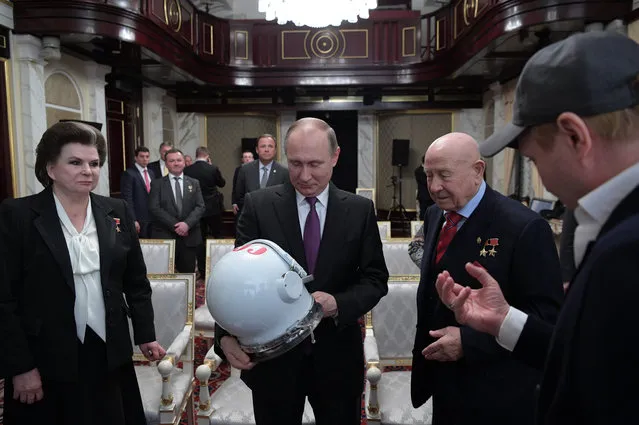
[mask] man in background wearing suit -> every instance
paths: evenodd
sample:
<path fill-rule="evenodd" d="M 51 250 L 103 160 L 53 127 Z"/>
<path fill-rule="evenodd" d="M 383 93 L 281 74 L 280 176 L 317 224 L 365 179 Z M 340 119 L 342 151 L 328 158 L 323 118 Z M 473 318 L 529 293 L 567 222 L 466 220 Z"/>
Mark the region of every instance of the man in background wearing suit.
<path fill-rule="evenodd" d="M 236 198 L 237 177 L 242 166 L 246 164 L 255 160 L 254 154 L 252 150 L 245 150 L 242 152 L 241 163 L 235 170 L 233 175 L 232 196 L 232 203 L 233 211 L 236 216 L 239 211 L 238 202 Z"/>
<path fill-rule="evenodd" d="M 639 264 L 639 92 L 637 84 L 639 72 L 639 45 L 624 35 L 604 31 L 577 34 L 541 50 L 531 57 L 520 75 L 514 98 L 513 120 L 480 146 L 483 155 L 492 156 L 508 146 L 518 148 L 522 155 L 533 160 L 546 187 L 573 210 L 577 225 L 574 234 L 574 254 L 577 270 L 569 286 L 559 319 L 554 327 L 523 311 L 509 299 L 499 278 L 469 264 L 466 270 L 481 283 L 481 289 L 464 288 L 444 273 L 438 280 L 437 288 L 443 300 L 461 321 L 492 336 L 522 361 L 544 370 L 535 415 L 539 425 L 583 425 L 636 423 L 639 373 L 635 335 L 639 326 L 637 311 Z"/>
<path fill-rule="evenodd" d="M 254 365 L 240 347 L 236 339 L 217 326 L 215 334 L 217 351 L 228 359 L 232 366 L 242 369 L 242 378 L 252 390 L 255 417 L 257 425 L 287 425 L 300 424 L 306 395 L 312 405 L 317 425 L 359 425 L 361 420 L 361 400 L 364 378 L 362 334 L 358 319 L 374 307 L 387 292 L 388 272 L 385 263 L 373 203 L 369 200 L 338 189 L 329 182 L 340 152 L 334 131 L 324 121 L 306 117 L 294 123 L 286 134 L 286 149 L 291 182 L 247 194 L 243 210 L 238 222 L 236 246 L 261 238 L 273 241 L 287 252 L 315 278 L 306 287 L 315 300 L 323 306 L 324 318 L 314 331 L 315 343 L 306 340 L 280 357 Z"/>
<path fill-rule="evenodd" d="M 416 168 L 414 172 L 417 186 L 417 199 L 419 204 L 420 212 L 418 220 L 422 221 L 424 220 L 424 216 L 427 208 L 434 203 L 430 196 L 429 192 L 428 192 L 426 175 L 423 167 L 424 159 L 423 155 L 421 159 L 421 164 Z"/>
<path fill-rule="evenodd" d="M 256 143 L 257 147 L 257 152 L 259 161 L 253 161 L 242 166 L 238 174 L 236 190 L 233 195 L 237 202 L 238 212 L 242 209 L 245 197 L 247 193 L 270 186 L 281 184 L 288 181 L 288 170 L 284 167 L 274 160 L 276 153 L 276 142 L 274 137 L 268 134 L 264 134 L 258 138 Z"/>
<path fill-rule="evenodd" d="M 198 181 L 190 177 L 184 175 L 184 158 L 182 152 L 177 149 L 170 149 L 165 156 L 169 172 L 167 176 L 152 181 L 149 199 L 149 210 L 152 218 L 151 233 L 153 238 L 176 240 L 176 256 L 175 263 L 178 271 L 184 273 L 191 273 L 195 272 L 196 249 L 202 242 L 202 237 L 200 229 L 200 220 L 205 211 L 205 207 Z"/>
<path fill-rule="evenodd" d="M 135 162 L 133 166 L 124 171 L 121 177 L 121 197 L 125 200 L 130 211 L 135 220 L 135 226 L 140 238 L 150 238 L 150 233 L 149 229 L 150 221 L 148 206 L 149 193 L 151 186 L 151 182 L 155 177 L 154 173 L 148 169 L 149 158 L 150 154 L 148 148 L 141 146 L 135 149 Z"/>
<path fill-rule="evenodd" d="M 198 270 L 201 276 L 204 276 L 206 260 L 206 240 L 208 237 L 221 238 L 222 213 L 224 209 L 222 194 L 218 191 L 218 187 L 224 187 L 226 182 L 217 166 L 210 163 L 210 154 L 206 147 L 201 146 L 196 149 L 196 160 L 192 165 L 188 166 L 184 169 L 184 174 L 198 180 L 206 209 L 200 221 L 200 226 L 203 240 L 201 245 L 198 249 L 197 259 L 198 263 Z"/>
<path fill-rule="evenodd" d="M 160 159 L 156 161 L 152 162 L 148 164 L 148 168 L 152 171 L 157 178 L 165 176 L 169 173 L 169 171 L 165 161 L 166 161 L 165 157 L 167 152 L 172 149 L 172 145 L 168 142 L 163 142 L 160 146 L 159 151 L 160 155 Z"/>
<path fill-rule="evenodd" d="M 555 323 L 563 295 L 559 261 L 550 226 L 543 218 L 518 202 L 507 198 L 489 188 L 483 180 L 485 165 L 480 159 L 477 142 L 465 133 L 450 133 L 434 141 L 427 150 L 424 163 L 430 193 L 436 205 L 427 211 L 424 221 L 424 249 L 420 281 L 417 297 L 418 314 L 411 379 L 411 394 L 414 407 L 418 407 L 433 395 L 433 425 L 465 425 L 488 424 L 495 425 L 532 424 L 531 412 L 534 407 L 535 390 L 540 378 L 538 371 L 520 363 L 491 337 L 457 323 L 453 314 L 437 299 L 434 282 L 441 270 L 448 270 L 453 277 L 468 285 L 478 286 L 466 273 L 464 266 L 467 262 L 476 262 L 498 277 L 509 300 L 523 310 L 549 323 Z"/>

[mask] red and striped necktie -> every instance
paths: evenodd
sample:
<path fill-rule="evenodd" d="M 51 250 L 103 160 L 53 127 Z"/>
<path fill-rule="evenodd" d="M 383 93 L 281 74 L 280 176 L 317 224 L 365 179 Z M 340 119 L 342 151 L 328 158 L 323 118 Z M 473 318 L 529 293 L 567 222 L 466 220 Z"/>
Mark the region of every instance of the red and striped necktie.
<path fill-rule="evenodd" d="M 451 211 L 446 213 L 445 214 L 445 222 L 443 227 L 440 233 L 436 248 L 436 265 L 440 261 L 446 251 L 447 248 L 454 237 L 457 231 L 457 225 L 463 217 L 455 211 Z"/>

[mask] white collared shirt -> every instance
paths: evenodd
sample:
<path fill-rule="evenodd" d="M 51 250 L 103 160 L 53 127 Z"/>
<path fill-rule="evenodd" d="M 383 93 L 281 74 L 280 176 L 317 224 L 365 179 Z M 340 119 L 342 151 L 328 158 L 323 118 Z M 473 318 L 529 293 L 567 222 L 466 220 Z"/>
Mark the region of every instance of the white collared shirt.
<path fill-rule="evenodd" d="M 169 178 L 170 184 L 174 197 L 177 203 L 177 201 L 175 187 L 175 177 L 179 177 L 179 183 L 182 195 L 182 199 L 184 199 L 184 175 L 183 173 L 177 176 L 174 175 L 169 173 Z"/>
<path fill-rule="evenodd" d="M 317 201 L 315 206 L 320 222 L 320 235 L 323 235 L 323 232 L 325 224 L 328 201 L 329 189 L 329 185 L 327 185 L 325 189 L 317 196 Z M 306 199 L 307 198 L 296 190 L 296 195 L 299 223 L 302 236 L 304 235 L 304 230 L 307 217 L 310 211 L 310 206 Z"/>
<path fill-rule="evenodd" d="M 639 163 L 636 163 L 578 200 L 578 206 L 573 213 L 578 224 L 575 230 L 574 244 L 575 267 L 579 267 L 584 257 L 588 244 L 595 241 L 602 228 L 616 207 L 636 188 L 639 183 Z M 504 321 L 501 326 L 497 340 L 499 344 L 510 351 L 514 350 L 528 317 L 528 315 L 511 306 Z"/>
<path fill-rule="evenodd" d="M 149 185 L 152 179 L 149 173 L 148 174 L 148 169 L 145 167 L 141 167 L 136 161 L 135 166 L 139 172 L 142 177 L 143 181 L 147 182 L 146 181 L 145 179 L 145 175 L 144 171 L 146 170 L 147 172 Z"/>
<path fill-rule="evenodd" d="M 56 195 L 54 194 L 55 205 L 67 246 L 72 268 L 75 292 L 74 314 L 76 325 L 77 336 L 83 343 L 85 338 L 86 326 L 90 327 L 102 340 L 106 342 L 105 308 L 100 273 L 100 259 L 99 240 L 90 201 L 87 206 L 85 222 L 81 233 L 76 230 Z"/>

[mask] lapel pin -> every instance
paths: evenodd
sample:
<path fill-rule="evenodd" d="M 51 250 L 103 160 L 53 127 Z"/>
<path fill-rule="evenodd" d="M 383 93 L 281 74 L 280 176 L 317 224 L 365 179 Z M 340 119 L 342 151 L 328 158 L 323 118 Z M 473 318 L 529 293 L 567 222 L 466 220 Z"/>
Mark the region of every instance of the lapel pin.
<path fill-rule="evenodd" d="M 188 189 L 189 193 L 191 193 L 193 189 L 191 184 L 190 186 L 189 184 Z"/>
<path fill-rule="evenodd" d="M 481 237 L 477 237 L 477 244 L 481 244 Z"/>
<path fill-rule="evenodd" d="M 115 228 L 116 232 L 120 233 L 121 232 L 120 225 L 120 218 L 113 218 L 113 219 L 115 223 Z"/>
<path fill-rule="evenodd" d="M 490 239 L 486 240 L 481 250 L 480 251 L 480 256 L 485 257 L 488 255 L 494 257 L 496 256 L 497 252 L 496 247 L 499 246 L 499 238 L 488 238 Z"/>

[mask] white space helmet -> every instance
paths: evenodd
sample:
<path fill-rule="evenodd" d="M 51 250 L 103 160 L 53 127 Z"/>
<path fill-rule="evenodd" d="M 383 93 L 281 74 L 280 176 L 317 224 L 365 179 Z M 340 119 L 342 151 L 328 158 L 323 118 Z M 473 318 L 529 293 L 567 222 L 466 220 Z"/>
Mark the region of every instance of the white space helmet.
<path fill-rule="evenodd" d="M 303 284 L 312 279 L 295 260 L 275 243 L 267 240 L 257 239 L 237 248 L 223 256 L 213 268 L 206 289 L 207 306 L 215 321 L 223 328 L 237 338 L 243 350 L 248 353 L 253 361 L 261 361 L 274 358 L 293 348 L 310 335 L 321 320 L 323 315 L 321 305 L 314 300 Z"/>

